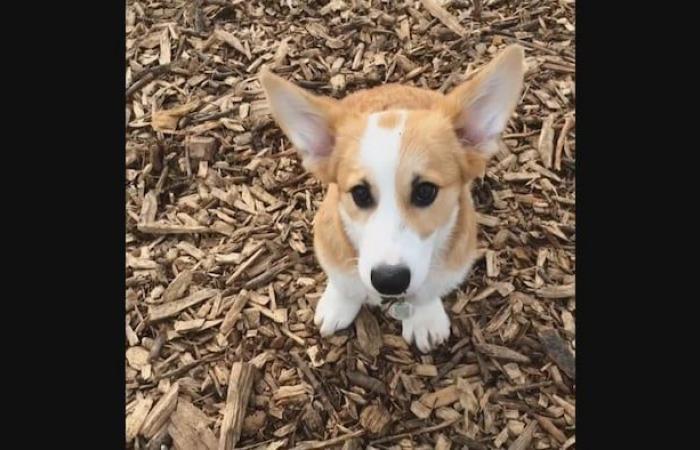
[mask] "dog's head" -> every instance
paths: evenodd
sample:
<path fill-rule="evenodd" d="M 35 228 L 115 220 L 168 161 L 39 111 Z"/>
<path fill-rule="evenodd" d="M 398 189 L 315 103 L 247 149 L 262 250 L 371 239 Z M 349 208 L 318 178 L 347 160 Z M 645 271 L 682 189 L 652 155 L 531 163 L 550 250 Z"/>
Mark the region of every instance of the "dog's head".
<path fill-rule="evenodd" d="M 514 109 L 522 89 L 524 69 L 523 50 L 511 45 L 472 78 L 445 95 L 408 89 L 391 91 L 392 95 L 417 98 L 413 106 L 407 109 L 373 108 L 370 104 L 407 104 L 406 99 L 378 100 L 372 95 L 388 95 L 370 91 L 350 103 L 314 95 L 266 71 L 260 77 L 274 118 L 302 156 L 304 166 L 324 182 L 337 184 L 339 195 L 338 209 L 347 234 L 358 252 L 358 270 L 361 278 L 368 287 L 385 296 L 412 294 L 422 285 L 457 222 L 463 188 L 474 178 L 483 174 L 486 163 L 498 147 L 498 141 Z"/>

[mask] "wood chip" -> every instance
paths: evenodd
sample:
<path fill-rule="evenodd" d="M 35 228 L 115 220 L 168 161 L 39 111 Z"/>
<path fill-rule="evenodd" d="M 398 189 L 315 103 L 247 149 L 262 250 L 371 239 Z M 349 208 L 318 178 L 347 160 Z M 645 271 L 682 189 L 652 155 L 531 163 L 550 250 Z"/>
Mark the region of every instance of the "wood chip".
<path fill-rule="evenodd" d="M 209 425 L 209 420 L 205 414 L 191 403 L 183 398 L 179 398 L 175 410 L 171 415 L 168 427 L 168 431 L 173 441 L 173 445 L 176 450 L 216 450 L 217 446 L 216 442 L 216 438 Z"/>
<path fill-rule="evenodd" d="M 134 439 L 141 430 L 153 403 L 152 397 L 146 397 L 139 400 L 131 413 L 126 417 L 126 442 L 129 443 L 134 440 Z"/>
<path fill-rule="evenodd" d="M 193 272 L 190 270 L 184 270 L 173 279 L 161 296 L 163 302 L 169 302 L 182 297 L 191 283 Z"/>
<path fill-rule="evenodd" d="M 202 160 L 211 161 L 216 153 L 217 145 L 215 138 L 204 136 L 192 136 L 187 142 L 187 148 L 190 158 L 198 161 Z"/>
<path fill-rule="evenodd" d="M 410 409 L 413 414 L 420 419 L 427 419 L 431 414 L 433 410 L 432 408 L 427 406 L 420 401 L 416 400 L 411 403 Z"/>
<path fill-rule="evenodd" d="M 235 298 L 233 303 L 227 312 L 222 323 L 221 322 L 220 330 L 223 335 L 228 334 L 233 328 L 240 317 L 241 317 L 243 308 L 245 307 L 248 301 L 249 297 L 246 295 L 240 295 Z"/>
<path fill-rule="evenodd" d="M 575 296 L 575 284 L 566 284 L 568 285 L 548 286 L 544 287 L 538 290 L 537 293 L 540 297 L 548 299 L 559 299 L 570 298 Z"/>
<path fill-rule="evenodd" d="M 416 364 L 414 367 L 414 373 L 419 376 L 428 377 L 436 377 L 438 374 L 438 370 L 436 366 L 432 364 Z"/>
<path fill-rule="evenodd" d="M 500 272 L 499 265 L 497 260 L 497 256 L 496 252 L 491 250 L 487 250 L 485 257 L 486 262 L 487 276 L 492 278 L 497 277 Z"/>
<path fill-rule="evenodd" d="M 158 206 L 157 197 L 154 191 L 149 191 L 144 198 L 140 215 L 140 223 L 150 223 L 154 222 L 157 214 Z"/>
<path fill-rule="evenodd" d="M 358 438 L 352 438 L 345 440 L 345 442 L 344 442 L 341 450 L 361 450 L 365 447 L 362 446 L 362 440 Z"/>
<path fill-rule="evenodd" d="M 560 132 L 557 142 L 555 150 L 554 163 L 554 169 L 558 171 L 561 170 L 561 158 L 565 143 L 567 142 L 567 136 L 569 132 L 574 124 L 574 120 L 572 116 L 567 116 Z"/>
<path fill-rule="evenodd" d="M 474 344 L 475 350 L 487 356 L 501 360 L 525 363 L 529 363 L 531 359 L 527 356 L 508 348 L 496 345 L 483 343 Z"/>
<path fill-rule="evenodd" d="M 448 405 L 457 401 L 459 398 L 460 393 L 457 385 L 451 385 L 449 386 L 434 392 L 425 394 L 420 398 L 420 402 L 429 408 L 435 408 Z"/>
<path fill-rule="evenodd" d="M 232 450 L 236 445 L 240 438 L 247 405 L 252 389 L 255 373 L 255 369 L 251 364 L 238 362 L 232 365 L 230 373 L 226 403 L 223 414 L 218 450 Z"/>
<path fill-rule="evenodd" d="M 566 343 L 554 329 L 545 329 L 539 333 L 539 338 L 548 355 L 566 375 L 575 380 L 575 359 L 573 354 Z"/>
<path fill-rule="evenodd" d="M 373 445 L 379 444 L 392 441 L 406 437 L 411 436 L 415 436 L 427 433 L 431 433 L 448 427 L 452 425 L 455 421 L 454 420 L 450 420 L 431 426 L 427 427 L 423 427 L 419 429 L 414 429 L 410 431 L 389 436 L 388 436 L 369 442 Z"/>
<path fill-rule="evenodd" d="M 359 419 L 360 424 L 368 433 L 375 434 L 385 434 L 391 421 L 391 417 L 388 411 L 380 404 L 374 404 L 368 406 L 363 409 Z"/>
<path fill-rule="evenodd" d="M 553 163 L 554 145 L 554 133 L 553 126 L 555 118 L 555 114 L 550 114 L 545 120 L 542 125 L 538 143 L 538 150 L 542 161 L 546 169 L 551 168 Z"/>
<path fill-rule="evenodd" d="M 458 21 L 455 17 L 450 14 L 447 10 L 443 8 L 437 0 L 421 0 L 421 4 L 425 7 L 428 12 L 443 23 L 447 27 L 459 36 L 466 36 L 467 31 Z"/>
<path fill-rule="evenodd" d="M 144 348 L 140 346 L 134 346 L 127 349 L 126 354 L 126 358 L 129 365 L 131 367 L 134 369 L 139 370 L 148 363 L 149 357 L 149 352 Z"/>
<path fill-rule="evenodd" d="M 210 231 L 208 227 L 196 225 L 180 225 L 156 223 L 138 223 L 138 230 L 143 233 L 154 234 L 183 234 L 202 233 L 206 233 Z"/>
<path fill-rule="evenodd" d="M 500 223 L 500 219 L 497 217 L 491 216 L 484 214 L 477 213 L 477 223 L 486 227 L 497 227 Z"/>
<path fill-rule="evenodd" d="M 153 129 L 157 131 L 168 131 L 176 129 L 180 118 L 181 118 L 197 108 L 200 104 L 199 99 L 180 106 L 166 110 L 160 110 L 153 113 L 152 124 Z"/>
<path fill-rule="evenodd" d="M 292 353 L 291 355 L 296 364 L 310 383 L 316 392 L 320 395 L 323 406 L 327 413 L 337 420 L 337 414 L 323 386 L 318 380 L 306 363 L 298 354 Z"/>
<path fill-rule="evenodd" d="M 570 403 L 564 399 L 555 394 L 552 397 L 559 405 L 563 407 L 566 412 L 571 418 L 575 420 L 576 416 L 576 413 L 575 406 Z"/>
<path fill-rule="evenodd" d="M 227 32 L 222 29 L 214 29 L 214 36 L 232 47 L 245 56 L 249 61 L 252 57 L 250 50 L 246 49 L 237 37 L 231 33 Z"/>
<path fill-rule="evenodd" d="M 446 438 L 444 434 L 441 433 L 437 435 L 435 446 L 435 450 L 450 450 L 451 448 L 451 444 L 450 439 Z"/>
<path fill-rule="evenodd" d="M 132 328 L 127 323 L 126 328 L 126 335 L 128 343 L 132 347 L 137 345 L 139 342 L 139 340 L 138 336 Z"/>
<path fill-rule="evenodd" d="M 243 272 L 249 268 L 257 259 L 259 257 L 265 252 L 265 248 L 261 248 L 252 255 L 236 269 L 230 277 L 226 280 L 226 284 L 229 285 L 233 284 L 240 276 Z"/>
<path fill-rule="evenodd" d="M 355 438 L 359 437 L 365 434 L 365 430 L 359 430 L 354 432 L 353 432 L 324 441 L 313 441 L 301 442 L 291 449 L 294 450 L 308 450 L 330 448 L 342 444 L 346 441 Z"/>
<path fill-rule="evenodd" d="M 165 319 L 173 316 L 184 310 L 212 297 L 218 293 L 219 291 L 215 289 L 204 289 L 194 293 L 186 298 L 148 307 L 149 309 L 149 320 L 153 321 L 153 322 Z"/>
<path fill-rule="evenodd" d="M 176 321 L 174 324 L 174 329 L 179 333 L 186 333 L 190 331 L 197 330 L 201 329 L 205 322 L 205 318 L 199 318 L 201 319 L 196 319 L 184 321 Z"/>
<path fill-rule="evenodd" d="M 536 420 L 540 425 L 545 430 L 552 436 L 562 445 L 566 440 L 566 436 L 553 424 L 551 420 L 545 417 L 539 415 L 535 415 Z"/>
<path fill-rule="evenodd" d="M 176 407 L 179 393 L 179 385 L 177 382 L 172 384 L 168 392 L 160 398 L 146 418 L 140 433 L 147 438 L 152 438 L 164 425 L 169 419 Z"/>
<path fill-rule="evenodd" d="M 274 402 L 282 404 L 286 404 L 286 403 L 303 401 L 307 398 L 309 394 L 309 390 L 308 386 L 301 384 L 289 386 L 282 386 L 273 393 L 272 398 Z"/>
<path fill-rule="evenodd" d="M 372 392 L 383 394 L 387 394 L 386 388 L 383 382 L 377 379 L 356 371 L 347 371 L 346 375 L 351 383 L 364 388 Z"/>
<path fill-rule="evenodd" d="M 530 444 L 532 440 L 533 434 L 537 426 L 537 421 L 532 420 L 525 429 L 518 437 L 508 448 L 508 450 L 527 450 L 531 448 Z"/>
<path fill-rule="evenodd" d="M 363 307 L 355 320 L 355 324 L 358 342 L 359 346 L 364 352 L 373 357 L 379 355 L 383 344 L 382 334 L 376 318 L 366 307 Z"/>
<path fill-rule="evenodd" d="M 164 65 L 170 64 L 171 60 L 171 47 L 168 29 L 164 29 L 161 34 L 160 43 L 160 47 L 159 64 Z"/>

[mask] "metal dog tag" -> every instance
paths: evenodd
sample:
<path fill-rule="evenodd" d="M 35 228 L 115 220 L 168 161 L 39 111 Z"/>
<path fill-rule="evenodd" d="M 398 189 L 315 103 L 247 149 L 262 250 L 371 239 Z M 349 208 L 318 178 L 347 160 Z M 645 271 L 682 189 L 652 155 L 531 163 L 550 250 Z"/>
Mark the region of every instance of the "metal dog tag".
<path fill-rule="evenodd" d="M 389 307 L 389 313 L 394 319 L 399 320 L 405 320 L 411 317 L 413 313 L 413 308 L 411 304 L 404 301 L 405 302 L 401 302 L 395 303 Z"/>

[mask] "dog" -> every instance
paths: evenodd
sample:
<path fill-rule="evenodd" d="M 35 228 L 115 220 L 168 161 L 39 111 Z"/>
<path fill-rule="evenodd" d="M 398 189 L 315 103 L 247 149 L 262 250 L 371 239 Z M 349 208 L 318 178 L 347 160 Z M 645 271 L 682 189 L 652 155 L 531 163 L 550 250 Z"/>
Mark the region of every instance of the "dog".
<path fill-rule="evenodd" d="M 394 302 L 394 316 L 402 321 L 402 336 L 410 346 L 414 341 L 420 352 L 428 353 L 450 337 L 450 322 L 441 299 L 464 282 L 477 256 L 477 222 L 470 188 L 473 180 L 484 175 L 488 160 L 498 149 L 501 136 L 517 104 L 523 88 L 525 67 L 523 49 L 516 44 L 507 47 L 473 76 L 446 94 L 399 84 L 387 84 L 355 92 L 340 100 L 313 94 L 263 68 L 259 78 L 273 118 L 300 154 L 303 166 L 327 186 L 327 192 L 314 220 L 314 249 L 317 260 L 327 276 L 328 284 L 316 307 L 314 321 L 323 337 L 347 327 L 353 322 L 363 304 L 379 305 L 386 301 Z"/>

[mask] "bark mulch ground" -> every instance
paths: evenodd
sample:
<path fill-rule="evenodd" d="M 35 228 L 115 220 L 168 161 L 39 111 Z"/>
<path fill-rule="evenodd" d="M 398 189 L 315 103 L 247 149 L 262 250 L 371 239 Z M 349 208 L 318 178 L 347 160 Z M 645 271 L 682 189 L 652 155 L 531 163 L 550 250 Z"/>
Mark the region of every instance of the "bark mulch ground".
<path fill-rule="evenodd" d="M 128 1 L 127 5 L 126 146 L 126 405 L 127 449 L 319 448 L 434 449 L 575 449 L 575 116 L 574 3 L 570 0 L 517 1 L 361 0 L 301 1 L 183 0 Z M 313 257 L 311 223 L 325 188 L 303 171 L 293 149 L 270 118 L 256 77 L 262 65 L 315 92 L 339 97 L 356 90 L 388 82 L 400 82 L 447 91 L 513 41 L 525 47 L 528 65 L 525 93 L 505 134 L 503 148 L 474 188 L 483 252 L 468 281 L 444 301 L 453 322 L 449 343 L 427 357 L 402 341 L 400 324 L 376 311 L 364 310 L 354 326 L 330 338 L 321 340 L 313 323 L 313 309 L 325 286 L 325 277 Z"/>

